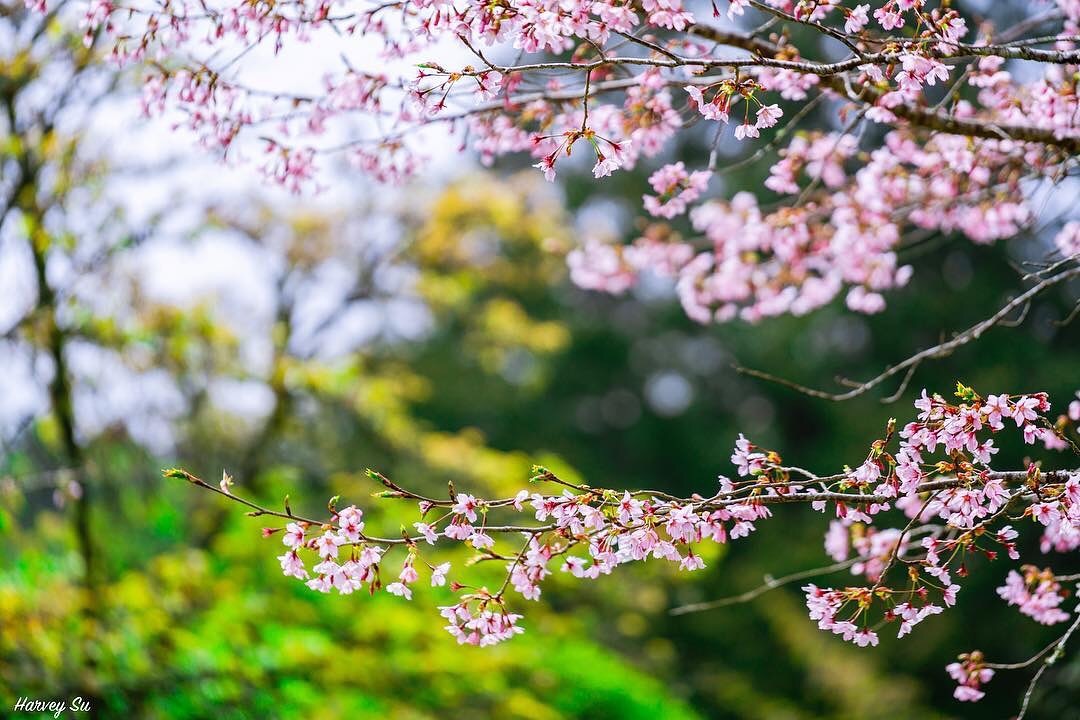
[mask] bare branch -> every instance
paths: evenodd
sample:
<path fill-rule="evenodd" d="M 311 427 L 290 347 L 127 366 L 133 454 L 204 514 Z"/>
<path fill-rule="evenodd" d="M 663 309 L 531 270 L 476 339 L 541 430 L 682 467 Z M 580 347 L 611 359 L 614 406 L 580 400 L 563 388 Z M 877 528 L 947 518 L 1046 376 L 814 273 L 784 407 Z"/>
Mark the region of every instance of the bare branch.
<path fill-rule="evenodd" d="M 925 349 L 890 367 L 870 380 L 856 384 L 850 391 L 842 393 L 832 393 L 809 387 L 757 370 L 736 365 L 734 369 L 740 373 L 785 386 L 808 396 L 833 401 L 845 401 L 860 396 L 901 372 L 907 371 L 926 360 L 938 359 L 949 356 L 957 349 L 980 338 L 987 330 L 999 324 L 1014 311 L 1048 289 L 1080 275 L 1080 266 L 1067 269 L 1045 278 L 1029 289 L 1003 306 L 990 317 L 963 331 L 950 340 Z"/>
<path fill-rule="evenodd" d="M 669 610 L 669 614 L 675 616 L 704 611 L 752 601 L 765 593 L 793 582 L 834 573 L 847 569 L 864 558 L 857 557 L 827 566 L 801 571 L 777 578 L 766 576 L 763 584 L 753 589 L 737 595 L 710 601 L 695 603 L 676 607 Z"/>
<path fill-rule="evenodd" d="M 1080 613 L 1077 616 L 1067 631 L 1052 647 L 1051 651 L 1031 681 L 1025 693 L 1020 711 L 1016 720 L 1022 720 L 1026 714 L 1035 689 L 1045 671 L 1063 655 L 1065 646 L 1080 626 Z"/>

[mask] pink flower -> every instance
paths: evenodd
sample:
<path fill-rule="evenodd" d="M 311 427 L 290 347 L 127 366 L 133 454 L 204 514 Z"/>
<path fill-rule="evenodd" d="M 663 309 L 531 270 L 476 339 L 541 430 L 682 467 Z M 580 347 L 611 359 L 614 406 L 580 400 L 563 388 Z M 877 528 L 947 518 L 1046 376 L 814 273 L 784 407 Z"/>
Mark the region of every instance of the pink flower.
<path fill-rule="evenodd" d="M 1080 506 L 1080 474 L 1072 474 L 1065 483 L 1063 497 L 1068 506 Z"/>
<path fill-rule="evenodd" d="M 1037 398 L 1025 396 L 1021 396 L 1012 407 L 1012 416 L 1016 423 L 1017 427 L 1021 427 L 1026 422 L 1031 422 L 1037 419 L 1038 416 L 1036 410 L 1040 404 Z"/>
<path fill-rule="evenodd" d="M 437 566 L 432 569 L 431 584 L 433 587 L 446 586 L 446 576 L 451 566 L 451 565 L 448 561 Z"/>
<path fill-rule="evenodd" d="M 567 556 L 561 569 L 562 572 L 567 572 L 576 577 L 584 577 L 585 569 L 585 560 L 575 556 Z"/>
<path fill-rule="evenodd" d="M 686 172 L 684 162 L 679 162 L 666 165 L 651 175 L 648 181 L 660 197 L 643 196 L 644 207 L 653 215 L 672 218 L 685 212 L 689 204 L 698 198 L 707 185 L 712 173 L 705 171 Z M 655 242 L 650 248 L 660 244 Z"/>
<path fill-rule="evenodd" d="M 753 474 L 764 467 L 766 456 L 762 453 L 758 452 L 754 452 L 755 447 L 740 433 L 739 437 L 736 443 L 735 449 L 730 459 L 733 464 L 736 465 L 739 475 L 745 477 Z"/>
<path fill-rule="evenodd" d="M 478 530 L 476 530 L 469 539 L 473 547 L 477 549 L 489 549 L 495 546 L 494 539 L 488 535 Z"/>
<path fill-rule="evenodd" d="M 827 554 L 837 562 L 845 561 L 849 555 L 849 537 L 850 533 L 847 527 L 840 521 L 834 520 L 830 522 L 828 530 L 825 537 L 825 550 Z"/>
<path fill-rule="evenodd" d="M 863 4 L 855 7 L 848 15 L 845 22 L 845 31 L 848 33 L 857 33 L 863 29 L 868 22 L 868 17 L 869 5 Z"/>
<path fill-rule="evenodd" d="M 992 456 L 999 452 L 999 448 L 995 447 L 993 439 L 986 439 L 984 442 L 979 444 L 972 452 L 974 459 L 985 466 L 989 466 Z"/>
<path fill-rule="evenodd" d="M 1018 606 L 1019 611 L 1042 624 L 1048 625 L 1064 622 L 1070 615 L 1059 608 L 1066 597 L 1050 570 L 1039 571 L 1035 566 L 1026 565 L 1022 568 L 1024 575 L 1011 570 L 1007 576 L 1005 585 L 997 589 L 998 594 L 1012 606 Z"/>
<path fill-rule="evenodd" d="M 736 139 L 742 140 L 748 137 L 751 138 L 758 138 L 760 135 L 758 128 L 746 122 L 735 128 L 734 134 Z"/>
<path fill-rule="evenodd" d="M 302 546 L 305 540 L 305 533 L 303 528 L 297 523 L 290 523 L 286 526 L 286 530 L 282 537 L 283 544 L 294 550 Z"/>
<path fill-rule="evenodd" d="M 452 539 L 461 541 L 466 540 L 472 536 L 474 532 L 474 527 L 467 523 L 451 523 L 444 532 L 445 536 Z"/>
<path fill-rule="evenodd" d="M 929 397 L 925 388 L 921 390 L 921 397 L 914 402 L 914 407 L 920 411 L 919 418 L 922 422 L 931 418 L 935 406 L 936 398 Z"/>
<path fill-rule="evenodd" d="M 364 525 L 362 518 L 363 512 L 354 506 L 350 506 L 342 510 L 338 515 L 338 520 L 339 532 L 344 543 L 347 542 L 355 543 L 360 541 Z"/>
<path fill-rule="evenodd" d="M 434 545 L 438 539 L 438 534 L 432 526 L 426 523 L 417 522 L 414 523 L 414 527 L 424 538 L 429 545 Z"/>
<path fill-rule="evenodd" d="M 782 108 L 775 104 L 762 106 L 757 110 L 756 117 L 756 128 L 769 128 L 775 126 L 778 120 L 783 114 Z"/>
<path fill-rule="evenodd" d="M 402 583 L 409 584 L 416 582 L 418 578 L 418 573 L 415 568 L 411 563 L 411 556 L 408 562 L 411 564 L 406 564 L 402 569 L 399 575 L 399 579 Z"/>
<path fill-rule="evenodd" d="M 903 16 L 898 12 L 889 8 L 889 4 L 874 11 L 874 16 L 878 21 L 883 30 L 889 31 L 904 26 L 904 21 Z"/>
<path fill-rule="evenodd" d="M 598 178 L 610 176 L 612 172 L 620 167 L 620 164 L 616 158 L 605 156 L 600 153 L 597 157 L 597 161 L 593 168 L 593 174 L 594 178 Z"/>
<path fill-rule="evenodd" d="M 885 308 L 885 300 L 880 294 L 867 291 L 863 286 L 856 286 L 849 291 L 846 299 L 846 303 L 850 310 L 867 314 L 874 314 L 882 312 Z"/>
<path fill-rule="evenodd" d="M 308 575 L 303 562 L 295 550 L 291 550 L 278 557 L 284 575 L 298 578 L 299 579 L 306 579 Z"/>
<path fill-rule="evenodd" d="M 973 702 L 980 700 L 986 694 L 979 688 L 993 678 L 994 671 L 984 666 L 982 653 L 973 652 L 959 656 L 960 662 L 951 663 L 946 667 L 946 671 L 958 684 L 954 691 L 954 696 L 958 701 Z"/>
<path fill-rule="evenodd" d="M 1031 510 L 1032 518 L 1044 525 L 1048 526 L 1056 522 L 1060 519 L 1060 514 L 1057 503 L 1051 502 L 1040 502 L 1031 505 Z"/>
<path fill-rule="evenodd" d="M 1012 416 L 1012 410 L 1005 395 L 989 395 L 983 407 L 983 412 L 987 414 L 987 420 L 990 427 L 996 430 L 1003 428 L 1002 418 Z"/>
<path fill-rule="evenodd" d="M 332 576 L 328 575 L 322 574 L 308 580 L 306 584 L 312 590 L 323 593 L 329 593 L 333 586 Z"/>
<path fill-rule="evenodd" d="M 402 597 L 408 600 L 412 600 L 412 591 L 408 586 L 401 582 L 395 582 L 386 586 L 386 591 L 394 595 Z"/>
<path fill-rule="evenodd" d="M 542 158 L 541 161 L 532 166 L 535 167 L 543 171 L 545 179 L 549 182 L 553 182 L 556 176 L 555 163 L 555 153 Z"/>
<path fill-rule="evenodd" d="M 509 639 L 524 630 L 516 624 L 522 615 L 488 610 L 481 610 L 467 600 L 453 606 L 440 607 L 440 614 L 449 621 L 446 630 L 462 644 L 489 646 Z"/>
<path fill-rule="evenodd" d="M 642 511 L 643 503 L 633 498 L 628 491 L 624 491 L 624 495 L 618 506 L 617 515 L 619 522 L 625 525 L 629 525 L 639 520 L 642 516 Z"/>
<path fill-rule="evenodd" d="M 722 93 L 717 93 L 711 102 L 703 103 L 698 103 L 698 110 L 705 119 L 726 123 L 729 121 L 728 109 L 730 105 L 730 98 L 726 95 Z M 700 90 L 695 95 L 701 97 Z"/>
<path fill-rule="evenodd" d="M 481 503 L 473 496 L 461 493 L 456 496 L 456 502 L 451 509 L 453 513 L 464 516 L 471 524 L 477 521 L 477 509 L 481 508 Z"/>
<path fill-rule="evenodd" d="M 855 633 L 853 638 L 853 642 L 860 647 L 877 646 L 879 641 L 878 635 L 873 631 L 866 628 Z"/>
<path fill-rule="evenodd" d="M 692 101 L 700 108 L 707 104 L 704 99 L 702 91 L 698 86 L 688 85 L 684 87 L 685 92 L 689 95 Z"/>
<path fill-rule="evenodd" d="M 584 289 L 599 290 L 615 294 L 623 292 L 632 286 L 636 280 L 636 273 L 623 258 L 619 249 L 610 244 L 589 238 L 582 246 L 574 249 L 567 256 L 567 264 L 570 270 L 571 278 L 575 285 Z"/>
<path fill-rule="evenodd" d="M 324 559 L 334 558 L 338 558 L 338 547 L 345 542 L 341 537 L 328 531 L 314 541 L 314 546 L 320 557 Z"/>

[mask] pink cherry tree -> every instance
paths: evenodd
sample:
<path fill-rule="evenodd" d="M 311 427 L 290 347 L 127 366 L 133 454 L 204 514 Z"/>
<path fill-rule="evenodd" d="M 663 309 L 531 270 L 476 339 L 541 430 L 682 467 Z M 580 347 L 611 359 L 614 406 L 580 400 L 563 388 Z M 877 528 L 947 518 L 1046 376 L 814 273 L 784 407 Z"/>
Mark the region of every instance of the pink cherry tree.
<path fill-rule="evenodd" d="M 622 293 L 645 271 L 671 277 L 687 314 L 701 323 L 807 313 L 842 295 L 851 310 L 871 314 L 884 309 L 884 292 L 907 283 L 913 270 L 898 259 L 898 251 L 927 233 L 958 233 L 981 245 L 1049 224 L 1056 237 L 1048 253 L 1060 259 L 1076 256 L 1080 223 L 1043 218 L 1033 199 L 1056 189 L 1076 193 L 1069 178 L 1080 143 L 1077 80 L 1080 7 L 1075 0 L 1033 2 L 1028 18 L 1004 28 L 943 1 L 907 0 L 866 3 L 827 0 L 713 0 L 711 5 L 673 0 L 394 0 L 386 3 L 360 0 L 94 0 L 74 3 L 88 37 L 107 34 L 115 61 L 142 63 L 146 112 L 171 111 L 208 146 L 231 160 L 256 162 L 271 180 L 297 191 L 317 187 L 329 158 L 342 158 L 379 181 L 399 182 L 424 171 L 431 144 L 456 143 L 488 163 L 501 156 L 528 156 L 549 179 L 582 156 L 598 179 L 635 166 L 656 167 L 642 193 L 642 212 L 668 222 L 685 215 L 692 232 L 685 240 L 646 235 L 624 246 L 586 237 L 569 258 L 574 281 L 586 288 Z M 342 58 L 317 87 L 301 91 L 251 82 L 246 64 L 290 66 L 289 51 L 332 42 Z M 771 162 L 763 192 L 724 193 L 722 156 L 745 144 L 753 153 L 741 160 Z M 704 130 L 714 151 L 691 162 L 666 162 L 679 135 Z M 26 0 L 44 10 L 50 0 Z"/>
<path fill-rule="evenodd" d="M 784 462 L 777 452 L 758 447 L 740 434 L 731 456 L 734 474 L 686 498 L 655 490 L 623 490 L 568 483 L 544 467 L 534 467 L 532 485 L 507 498 L 480 498 L 449 486 L 446 497 L 419 495 L 373 469 L 366 472 L 382 489 L 376 496 L 401 503 L 405 512 L 399 535 L 370 531 L 362 508 L 331 499 L 326 516 L 314 519 L 294 513 L 287 499 L 282 511 L 263 507 L 235 493 L 230 476 L 215 485 L 179 468 L 164 471 L 248 508 L 248 515 L 279 520 L 262 530 L 264 537 L 280 539 L 284 550 L 278 558 L 283 573 L 322 593 L 386 592 L 411 600 L 418 585 L 449 586 L 457 602 L 438 608 L 448 631 L 459 643 L 485 646 L 505 641 L 524 631 L 523 608 L 540 598 L 545 580 L 558 571 L 586 581 L 611 574 L 624 564 L 650 561 L 669 562 L 689 573 L 705 568 L 701 544 L 733 542 L 767 526 L 775 504 L 800 503 L 825 516 L 824 552 L 836 563 L 776 579 L 736 600 L 748 600 L 775 587 L 849 569 L 853 583 L 842 587 L 803 586 L 810 622 L 861 647 L 877 646 L 881 633 L 894 632 L 901 639 L 923 622 L 954 607 L 969 573 L 992 572 L 994 563 L 1012 564 L 996 594 L 1034 622 L 1067 627 L 1055 642 L 1030 659 L 1017 663 L 992 662 L 977 651 L 966 652 L 946 669 L 956 681 L 957 700 L 979 701 L 995 671 L 1041 664 L 1031 688 L 1080 626 L 1071 592 L 1080 575 L 1055 574 L 1052 557 L 1080 549 L 1080 471 L 1076 463 L 1080 396 L 1055 418 L 1046 394 L 984 396 L 959 383 L 953 401 L 922 391 L 913 419 L 901 425 L 892 419 L 864 457 L 828 476 Z M 1020 470 L 996 469 L 993 462 L 1003 438 L 1039 449 L 1064 469 L 1045 469 L 1039 460 Z M 493 563 L 504 568 L 503 580 L 493 588 L 471 580 L 477 563 Z M 439 554 L 443 546 L 466 546 L 473 559 L 456 569 Z M 1036 554 L 1022 556 L 1023 535 L 1038 537 Z M 723 600 L 675 609 L 680 614 L 731 603 Z"/>

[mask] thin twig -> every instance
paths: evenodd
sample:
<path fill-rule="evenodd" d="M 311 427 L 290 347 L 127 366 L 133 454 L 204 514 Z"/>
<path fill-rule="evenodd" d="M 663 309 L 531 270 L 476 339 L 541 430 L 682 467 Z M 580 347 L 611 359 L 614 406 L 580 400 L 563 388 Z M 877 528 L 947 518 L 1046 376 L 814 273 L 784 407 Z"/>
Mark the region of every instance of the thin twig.
<path fill-rule="evenodd" d="M 811 397 L 833 401 L 845 401 L 862 395 L 888 379 L 926 360 L 942 358 L 952 354 L 957 349 L 980 338 L 986 331 L 1002 322 L 1009 314 L 1046 290 L 1080 275 L 1080 265 L 1048 277 L 1007 303 L 991 316 L 962 332 L 950 340 L 925 349 L 892 366 L 873 378 L 857 384 L 849 391 L 842 393 L 833 393 L 809 387 L 762 371 L 735 365 L 734 369 L 740 373 L 779 384 Z"/>
<path fill-rule="evenodd" d="M 1045 671 L 1063 655 L 1065 646 L 1080 626 L 1080 613 L 1063 636 L 1054 644 L 1053 649 L 1032 679 L 1025 693 L 1020 711 L 1015 720 L 1022 720 L 1026 714 L 1035 689 Z"/>
<path fill-rule="evenodd" d="M 669 610 L 669 614 L 675 616 L 714 609 L 751 601 L 772 590 L 794 582 L 822 575 L 827 575 L 847 569 L 864 558 L 857 557 L 827 566 L 797 572 L 778 578 L 766 577 L 763 584 L 753 589 L 737 595 L 710 601 L 695 603 L 676 607 Z"/>

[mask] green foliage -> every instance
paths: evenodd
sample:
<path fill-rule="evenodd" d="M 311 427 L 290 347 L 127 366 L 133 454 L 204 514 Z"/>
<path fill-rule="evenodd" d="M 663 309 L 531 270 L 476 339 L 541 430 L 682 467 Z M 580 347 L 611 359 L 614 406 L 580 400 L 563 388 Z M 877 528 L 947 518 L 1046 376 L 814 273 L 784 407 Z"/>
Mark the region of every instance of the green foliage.
<path fill-rule="evenodd" d="M 450 602 L 448 590 L 422 592 L 423 602 L 407 603 L 382 595 L 375 598 L 320 596 L 281 579 L 266 544 L 243 518 L 236 519 L 208 550 L 178 548 L 146 559 L 142 567 L 121 574 L 103 589 L 93 618 L 85 615 L 77 582 L 77 562 L 56 564 L 57 546 L 37 551 L 20 545 L 21 562 L 0 575 L 0 653 L 15 660 L 0 667 L 0 704 L 9 707 L 19 695 L 66 696 L 92 686 L 99 710 L 108 716 L 161 718 L 321 716 L 439 718 L 450 709 L 463 716 L 531 719 L 570 717 L 609 718 L 699 718 L 660 684 L 611 652 L 598 647 L 568 618 L 548 617 L 543 630 L 493 651 L 459 647 L 442 631 L 431 601 Z M 58 516 L 44 512 L 33 529 L 35 544 L 59 531 Z M 93 675 L 86 678 L 73 660 L 81 645 L 93 653 Z"/>
<path fill-rule="evenodd" d="M 668 299 L 598 297 L 567 288 L 563 263 L 551 250 L 565 247 L 568 220 L 554 197 L 532 180 L 475 177 L 451 188 L 413 222 L 400 259 L 418 272 L 417 291 L 434 318 L 431 332 L 417 340 L 381 339 L 337 358 L 303 351 L 287 318 L 261 330 L 272 355 L 266 367 L 246 367 L 240 360 L 241 329 L 230 327 L 207 300 L 185 309 L 147 304 L 121 319 L 74 312 L 67 330 L 133 364 L 148 363 L 175 378 L 186 402 L 173 457 L 155 458 L 118 427 L 87 440 L 79 479 L 94 491 L 92 532 L 105 563 L 99 586 L 84 587 L 72 496 L 56 417 L 38 420 L 28 438 L 0 464 L 0 530 L 7 549 L 0 565 L 0 707 L 20 695 L 91 694 L 104 716 L 163 718 L 241 717 L 504 718 L 925 718 L 958 714 L 942 667 L 974 624 L 984 650 L 1006 659 L 1026 658 L 1049 639 L 1005 608 L 968 606 L 930 621 L 904 642 L 885 641 L 874 657 L 819 633 L 806 619 L 795 589 L 776 590 L 756 604 L 673 618 L 665 612 L 675 605 L 737 593 L 760 584 L 763 572 L 779 575 L 821 564 L 822 517 L 784 507 L 755 537 L 705 555 L 709 570 L 692 578 L 649 563 L 585 584 L 557 572 L 527 616 L 525 636 L 493 649 L 460 648 L 441 628 L 434 605 L 450 601 L 448 589 L 419 589 L 415 599 L 322 596 L 279 574 L 279 541 L 259 538 L 259 523 L 185 482 L 184 467 L 207 479 L 228 468 L 237 490 L 269 506 L 321 512 L 327 497 L 369 508 L 367 521 L 393 535 L 403 508 L 384 494 L 378 471 L 415 490 L 440 496 L 449 488 L 505 497 L 549 471 L 574 484 L 708 493 L 740 430 L 804 466 L 828 471 L 861 458 L 892 417 L 909 413 L 869 397 L 847 404 L 822 403 L 739 376 L 728 368 L 734 360 L 811 384 L 828 384 L 837 372 L 863 378 L 964 322 L 979 319 L 1014 280 L 1000 251 L 965 247 L 948 252 L 981 256 L 986 282 L 944 291 L 940 258 L 922 258 L 913 290 L 893 296 L 889 314 L 863 320 L 833 306 L 805 319 L 785 318 L 758 326 L 694 327 Z M 1028 367 L 1008 362 L 1008 344 L 988 342 L 919 371 L 915 383 L 945 392 L 960 374 L 984 392 L 1048 389 L 1059 402 L 1071 393 L 1080 359 L 1074 326 L 1047 332 L 1048 323 L 1021 330 Z M 246 226 L 223 215 L 213 223 L 255 238 L 278 233 L 286 267 L 280 286 L 310 281 L 320 264 L 340 250 L 341 224 L 328 217 L 281 218 L 268 211 Z M 205 377 L 255 382 L 274 398 L 269 414 L 257 422 L 234 416 L 207 399 Z M 663 374 L 679 376 L 691 390 L 688 402 L 674 412 L 655 403 L 648 388 Z M 975 569 L 961 597 L 987 598 L 1004 569 Z M 991 697 L 1012 704 L 1021 681 L 1002 676 Z M 1033 317 L 1063 317 L 1061 303 L 1050 299 L 1032 310 Z M 483 581 L 497 583 L 500 568 L 478 565 Z M 24 337 L 39 348 L 47 339 L 31 324 Z M 447 557 L 458 566 L 471 558 L 461 551 Z M 1019 464 L 1024 448 L 1001 453 Z M 943 304 L 959 309 L 946 321 Z"/>

